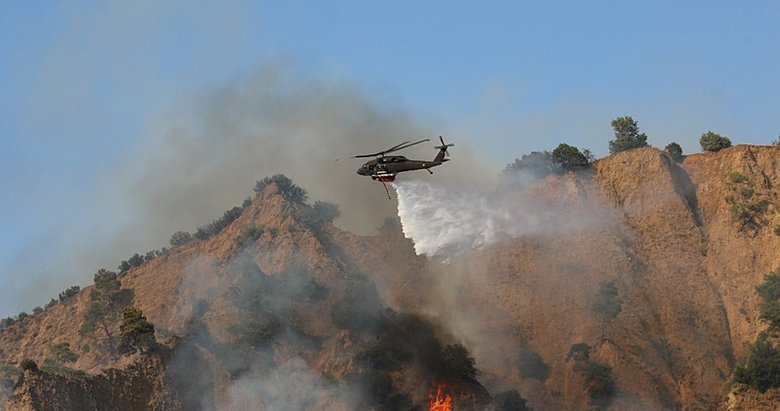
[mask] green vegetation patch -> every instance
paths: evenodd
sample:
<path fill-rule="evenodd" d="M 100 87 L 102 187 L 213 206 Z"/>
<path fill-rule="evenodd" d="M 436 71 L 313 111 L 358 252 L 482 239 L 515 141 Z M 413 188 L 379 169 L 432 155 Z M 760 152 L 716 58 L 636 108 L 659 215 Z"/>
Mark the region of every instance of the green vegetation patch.
<path fill-rule="evenodd" d="M 725 197 L 726 203 L 730 205 L 730 210 L 733 221 L 739 225 L 739 232 L 750 232 L 754 233 L 761 227 L 766 224 L 765 214 L 770 203 L 768 199 L 762 196 L 757 196 L 754 183 L 748 176 L 737 171 L 732 171 L 728 176 L 725 185 L 729 191 Z"/>
<path fill-rule="evenodd" d="M 523 378 L 531 378 L 536 379 L 542 382 L 546 381 L 549 376 L 550 370 L 548 365 L 544 361 L 542 357 L 538 352 L 526 347 L 520 350 L 517 363 L 520 375 Z"/>
<path fill-rule="evenodd" d="M 736 367 L 733 374 L 733 380 L 738 383 L 746 384 L 762 392 L 772 388 L 780 388 L 780 349 L 772 342 L 767 332 L 762 332 L 751 346 L 749 355 L 745 364 Z M 764 281 L 755 288 L 762 301 L 761 308 L 761 319 L 768 324 L 770 333 L 780 331 L 780 270 L 765 276 Z"/>
<path fill-rule="evenodd" d="M 731 147 L 732 143 L 730 139 L 726 137 L 720 135 L 711 131 L 709 131 L 702 134 L 700 138 L 700 144 L 703 151 L 708 151 L 713 152 L 718 151 L 725 148 Z"/>

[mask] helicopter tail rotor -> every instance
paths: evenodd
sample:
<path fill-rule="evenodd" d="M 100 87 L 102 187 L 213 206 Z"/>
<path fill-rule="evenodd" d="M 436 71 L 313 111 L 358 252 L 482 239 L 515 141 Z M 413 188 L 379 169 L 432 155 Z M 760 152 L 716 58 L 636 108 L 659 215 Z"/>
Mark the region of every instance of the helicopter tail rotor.
<path fill-rule="evenodd" d="M 441 145 L 439 146 L 435 146 L 435 149 L 437 149 L 446 156 L 449 157 L 449 154 L 447 150 L 448 147 L 453 147 L 455 143 L 451 143 L 447 144 L 444 141 L 442 136 L 439 136 L 440 142 L 441 140 Z"/>

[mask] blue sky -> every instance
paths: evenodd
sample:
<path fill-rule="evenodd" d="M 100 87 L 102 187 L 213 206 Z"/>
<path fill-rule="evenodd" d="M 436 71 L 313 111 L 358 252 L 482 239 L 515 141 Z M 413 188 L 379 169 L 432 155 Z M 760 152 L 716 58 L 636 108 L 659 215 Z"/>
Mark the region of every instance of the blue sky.
<path fill-rule="evenodd" d="M 698 151 L 698 137 L 709 129 L 730 137 L 736 143 L 768 144 L 780 134 L 780 3 L 773 1 L 732 2 L 720 1 L 459 2 L 295 1 L 273 2 L 239 1 L 213 2 L 187 1 L 5 1 L 0 3 L 0 218 L 0 315 L 9 315 L 42 304 L 71 284 L 87 285 L 98 266 L 115 267 L 118 257 L 165 245 L 167 239 L 137 234 L 145 229 L 125 192 L 138 189 L 131 177 L 153 164 L 149 154 L 175 127 L 190 127 L 225 90 L 241 90 L 267 64 L 286 67 L 285 81 L 327 90 L 331 94 L 346 94 L 390 117 L 398 112 L 421 129 L 456 137 L 459 144 L 493 162 L 497 170 L 521 154 L 566 142 L 606 155 L 612 118 L 631 114 L 657 148 L 677 140 L 686 153 Z M 295 116 L 295 104 L 286 111 Z"/>

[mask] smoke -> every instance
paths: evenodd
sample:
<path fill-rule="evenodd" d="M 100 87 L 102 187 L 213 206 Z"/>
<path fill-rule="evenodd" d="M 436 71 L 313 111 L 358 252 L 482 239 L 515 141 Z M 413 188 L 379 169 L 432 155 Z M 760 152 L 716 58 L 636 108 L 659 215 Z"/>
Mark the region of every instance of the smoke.
<path fill-rule="evenodd" d="M 146 155 L 140 164 L 134 161 L 133 169 L 142 171 L 131 178 L 129 195 L 141 220 L 148 222 L 159 238 L 179 230 L 189 230 L 214 218 L 249 194 L 256 180 L 281 172 L 310 192 L 312 198 L 337 203 L 346 217 L 341 223 L 348 229 L 365 232 L 371 230 L 393 211 L 393 205 L 378 194 L 377 187 L 354 174 L 362 161 L 350 159 L 352 155 L 379 150 L 406 140 L 433 135 L 411 115 L 400 109 L 377 103 L 352 86 L 311 78 L 296 72 L 291 64 L 279 62 L 265 65 L 247 77 L 196 98 L 194 104 L 185 104 L 183 112 L 171 115 L 164 120 L 145 148 Z M 425 146 L 409 153 L 432 158 L 434 150 L 421 154 Z"/>
<path fill-rule="evenodd" d="M 344 409 L 345 404 L 358 404 L 362 399 L 361 391 L 328 378 L 309 364 L 320 348 L 319 340 L 311 335 L 327 322 L 313 306 L 323 305 L 331 291 L 323 285 L 322 273 L 310 271 L 304 264 L 305 256 L 293 255 L 283 270 L 271 276 L 262 271 L 256 262 L 272 252 L 248 246 L 226 261 L 220 262 L 209 256 L 194 255 L 187 266 L 177 292 L 181 299 L 176 308 L 184 336 L 177 346 L 168 370 L 186 409 L 212 410 L 217 408 L 235 410 L 254 409 L 277 410 L 302 409 Z M 229 373 L 230 377 L 226 384 L 220 383 Z M 308 314 L 313 309 L 316 315 Z"/>
<path fill-rule="evenodd" d="M 268 370 L 257 370 L 264 375 L 259 378 L 255 376 L 240 378 L 232 383 L 228 389 L 231 409 L 241 410 L 252 409 L 262 409 L 272 411 L 318 409 L 316 410 L 344 409 L 346 404 L 358 402 L 350 397 L 357 394 L 350 391 L 347 387 L 328 381 L 319 373 L 309 367 L 305 360 L 299 357 L 294 357 Z"/>

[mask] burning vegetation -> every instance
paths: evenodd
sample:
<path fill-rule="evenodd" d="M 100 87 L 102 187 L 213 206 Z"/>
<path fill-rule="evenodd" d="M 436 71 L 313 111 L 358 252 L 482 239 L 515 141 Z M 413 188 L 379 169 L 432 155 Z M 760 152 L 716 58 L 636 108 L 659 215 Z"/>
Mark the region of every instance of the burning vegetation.
<path fill-rule="evenodd" d="M 442 391 L 447 387 L 443 384 L 437 384 L 435 388 L 431 388 L 429 391 L 428 402 L 428 411 L 452 411 L 452 398 L 450 395 Z"/>

